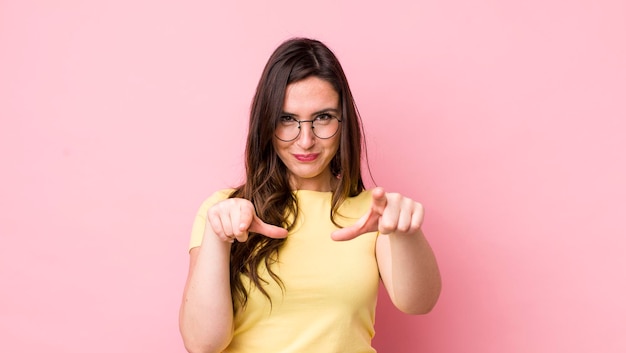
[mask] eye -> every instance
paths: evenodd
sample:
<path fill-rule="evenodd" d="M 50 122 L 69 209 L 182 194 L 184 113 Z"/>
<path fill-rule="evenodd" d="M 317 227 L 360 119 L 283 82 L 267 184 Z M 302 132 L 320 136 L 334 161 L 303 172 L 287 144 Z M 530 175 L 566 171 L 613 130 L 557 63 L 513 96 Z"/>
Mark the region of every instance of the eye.
<path fill-rule="evenodd" d="M 296 121 L 292 116 L 281 116 L 279 119 L 279 123 L 283 124 L 284 125 L 289 125 L 297 123 L 297 119 Z"/>
<path fill-rule="evenodd" d="M 317 117 L 318 120 L 329 120 L 333 118 L 331 115 L 327 114 L 322 114 Z"/>
<path fill-rule="evenodd" d="M 333 118 L 334 117 L 330 115 L 325 113 L 318 115 L 315 119 L 315 124 L 319 126 L 326 125 L 330 124 L 332 122 Z"/>

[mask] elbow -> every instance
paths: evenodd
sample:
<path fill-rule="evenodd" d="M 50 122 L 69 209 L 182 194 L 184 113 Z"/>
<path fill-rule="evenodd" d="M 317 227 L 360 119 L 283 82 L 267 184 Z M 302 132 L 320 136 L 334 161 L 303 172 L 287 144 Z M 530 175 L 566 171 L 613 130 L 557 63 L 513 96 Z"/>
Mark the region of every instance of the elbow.
<path fill-rule="evenodd" d="M 233 335 L 232 323 L 225 319 L 221 319 L 214 317 L 198 317 L 195 315 L 190 315 L 184 304 L 180 309 L 179 318 L 179 331 L 185 348 L 188 353 L 220 353 L 224 351 L 231 342 Z"/>
<path fill-rule="evenodd" d="M 184 344 L 185 350 L 189 353 L 207 353 L 212 352 L 210 353 L 214 352 L 210 350 L 209 347 L 203 347 L 190 344 L 185 341 L 184 340 Z"/>
<path fill-rule="evenodd" d="M 401 299 L 397 297 L 395 301 L 392 297 L 392 301 L 397 308 L 405 314 L 414 315 L 424 315 L 430 313 L 435 307 L 439 299 L 441 291 L 441 282 L 437 280 L 437 283 L 431 286 L 429 290 Z"/>
<path fill-rule="evenodd" d="M 190 327 L 181 322 L 180 331 L 183 343 L 185 348 L 188 353 L 221 353 L 229 345 L 232 338 L 232 331 L 224 329 L 218 328 L 217 329 L 204 326 L 200 327 Z"/>
<path fill-rule="evenodd" d="M 423 301 L 418 303 L 410 304 L 397 304 L 396 307 L 401 311 L 406 314 L 413 315 L 424 315 L 429 313 L 433 310 L 436 305 L 437 300 L 433 300 L 429 301 Z"/>
<path fill-rule="evenodd" d="M 185 348 L 188 353 L 219 353 L 222 351 L 218 350 L 212 349 L 209 347 L 194 346 L 186 344 L 185 343 Z"/>
<path fill-rule="evenodd" d="M 219 344 L 215 344 L 203 343 L 183 338 L 184 347 L 188 353 L 220 353 L 227 347 L 228 343 Z"/>

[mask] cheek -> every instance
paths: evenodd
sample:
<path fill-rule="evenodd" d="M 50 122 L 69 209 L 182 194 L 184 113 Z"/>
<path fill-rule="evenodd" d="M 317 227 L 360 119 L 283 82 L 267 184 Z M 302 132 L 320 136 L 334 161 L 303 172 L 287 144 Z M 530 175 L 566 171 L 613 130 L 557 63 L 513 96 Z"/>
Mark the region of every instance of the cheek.
<path fill-rule="evenodd" d="M 274 153 L 276 153 L 280 159 L 284 162 L 283 158 L 287 153 L 288 144 L 284 142 L 280 141 L 279 141 L 275 138 L 274 137 L 273 142 Z"/>

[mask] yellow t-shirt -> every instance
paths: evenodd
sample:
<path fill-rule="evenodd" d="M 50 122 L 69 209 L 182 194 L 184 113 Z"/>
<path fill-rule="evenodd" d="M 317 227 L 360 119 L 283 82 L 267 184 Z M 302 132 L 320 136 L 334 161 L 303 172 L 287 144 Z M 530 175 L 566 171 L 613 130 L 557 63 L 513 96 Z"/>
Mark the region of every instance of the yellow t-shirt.
<path fill-rule="evenodd" d="M 363 353 L 376 352 L 370 345 L 374 332 L 374 318 L 379 280 L 379 276 L 375 253 L 376 233 L 368 233 L 349 241 L 337 242 L 330 239 L 330 233 L 338 228 L 330 221 L 331 193 L 300 190 L 295 192 L 300 213 L 295 226 L 279 251 L 277 264 L 272 265 L 272 270 L 283 280 L 284 290 L 267 275 L 262 265 L 260 275 L 270 283 L 264 287 L 272 299 L 272 304 L 258 289 L 247 287 L 249 294 L 247 307 L 238 309 L 234 319 L 234 336 L 225 353 L 285 353 L 292 352 L 333 353 Z M 371 204 L 371 193 L 366 191 L 357 196 L 346 200 L 339 210 L 342 216 L 335 218 L 340 224 L 350 225 L 367 212 Z M 215 203 L 228 197 L 232 190 L 223 190 L 214 194 L 202 204 L 193 227 L 190 247 L 200 246 L 205 229 L 207 210 Z M 244 283 L 248 282 L 244 276 Z"/>

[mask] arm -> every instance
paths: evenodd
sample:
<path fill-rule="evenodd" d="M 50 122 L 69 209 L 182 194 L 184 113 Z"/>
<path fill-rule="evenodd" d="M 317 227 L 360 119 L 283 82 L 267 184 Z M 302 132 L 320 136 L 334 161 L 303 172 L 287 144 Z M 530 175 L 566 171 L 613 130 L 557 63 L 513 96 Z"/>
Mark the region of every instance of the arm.
<path fill-rule="evenodd" d="M 422 232 L 420 228 L 416 232 L 406 233 L 379 234 L 376 245 L 376 255 L 381 278 L 394 305 L 403 312 L 411 314 L 425 314 L 431 311 L 438 299 L 441 289 L 441 280 L 435 256 Z"/>
<path fill-rule="evenodd" d="M 247 241 L 249 231 L 276 238 L 285 238 L 288 230 L 265 223 L 257 217 L 252 203 L 244 199 L 231 198 L 218 202 L 207 210 L 201 207 L 197 221 L 203 230 L 201 245 L 190 250 L 190 265 L 179 316 L 179 326 L 186 349 L 192 353 L 222 352 L 231 341 L 233 333 L 233 308 L 230 284 L 230 248 L 235 240 L 242 242 Z"/>
<path fill-rule="evenodd" d="M 424 214 L 422 205 L 397 193 L 385 193 L 382 188 L 377 188 L 372 191 L 372 205 L 369 211 L 358 221 L 353 225 L 334 232 L 331 236 L 335 240 L 349 240 L 367 232 L 379 231 L 376 244 L 376 257 L 381 278 L 394 305 L 403 312 L 411 314 L 424 314 L 429 312 L 434 306 L 441 290 L 441 280 L 435 257 L 421 230 L 421 226 Z"/>
<path fill-rule="evenodd" d="M 190 353 L 203 352 L 221 352 L 229 343 L 232 337 L 233 327 L 233 316 L 232 301 L 230 289 L 229 267 L 231 243 L 220 240 L 212 231 L 210 227 L 206 226 L 201 246 L 191 249 L 189 272 L 180 309 L 179 324 L 185 347 Z"/>

